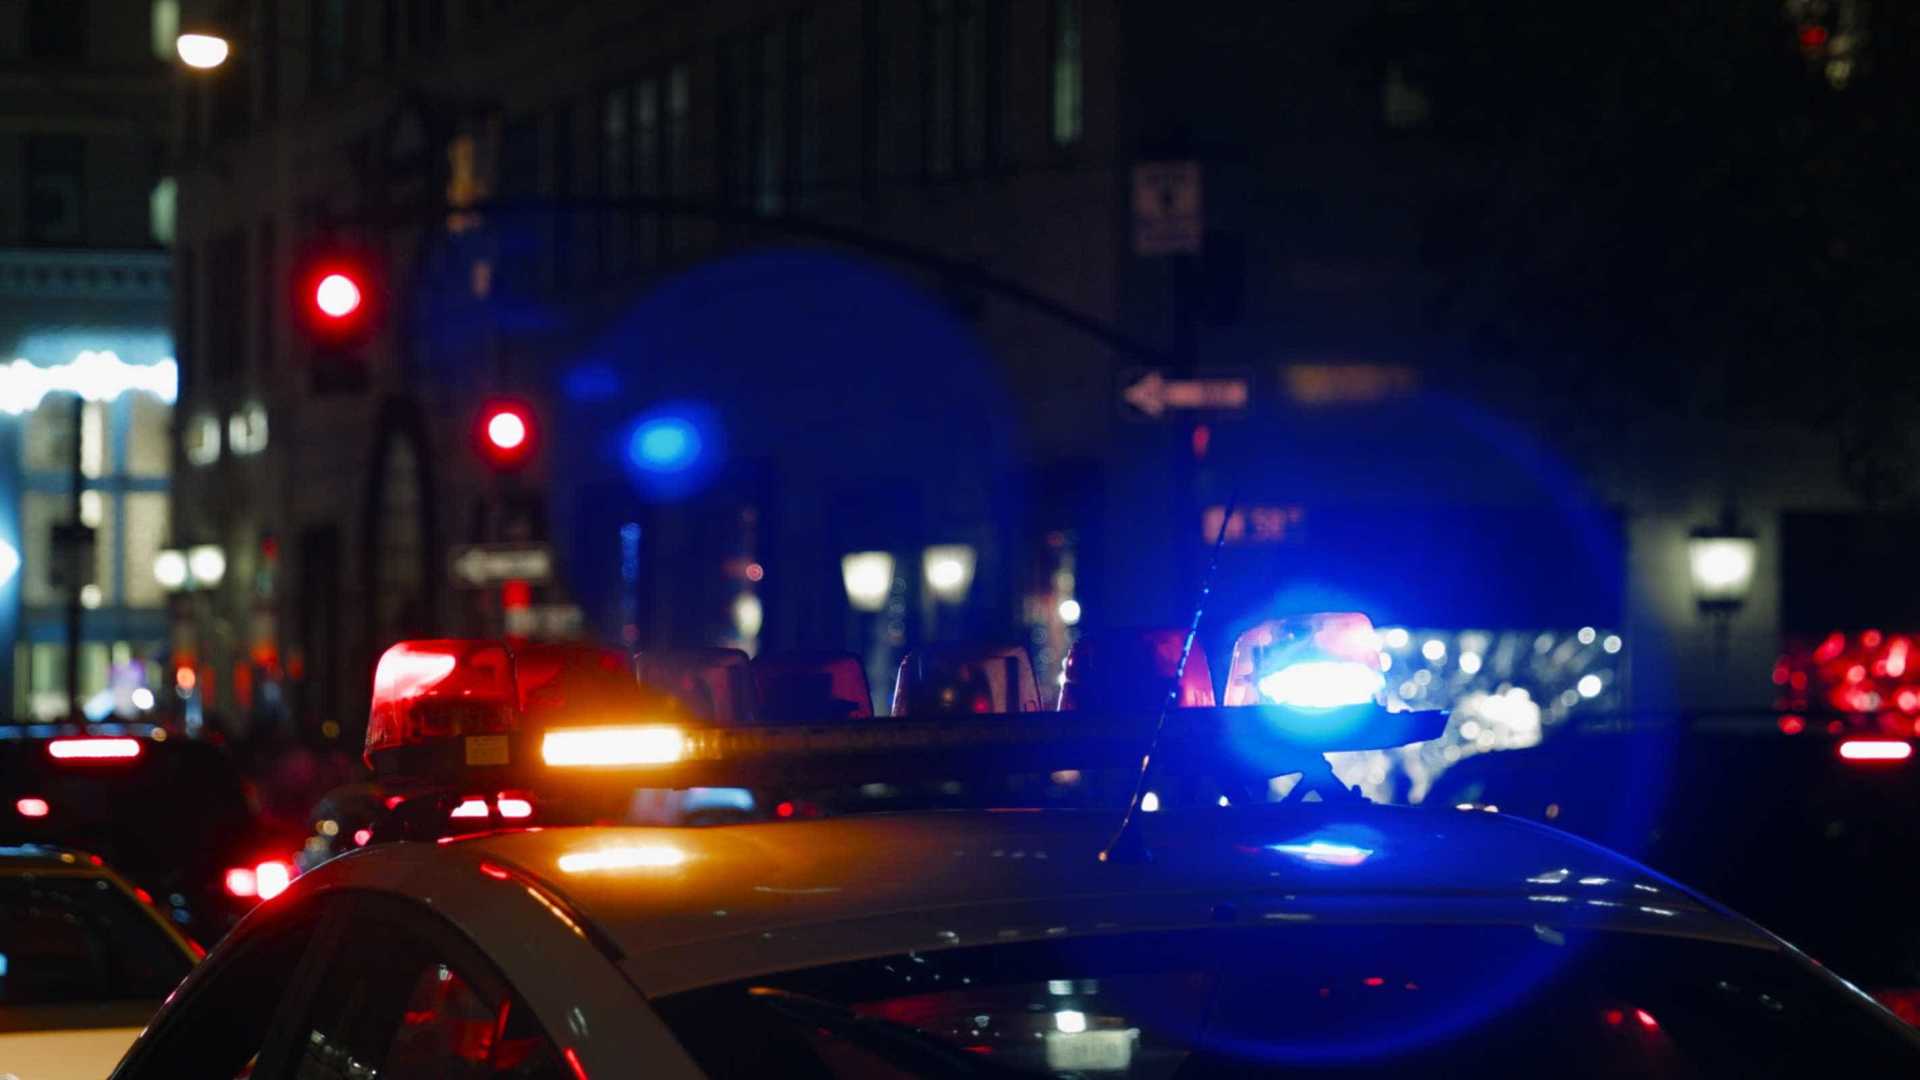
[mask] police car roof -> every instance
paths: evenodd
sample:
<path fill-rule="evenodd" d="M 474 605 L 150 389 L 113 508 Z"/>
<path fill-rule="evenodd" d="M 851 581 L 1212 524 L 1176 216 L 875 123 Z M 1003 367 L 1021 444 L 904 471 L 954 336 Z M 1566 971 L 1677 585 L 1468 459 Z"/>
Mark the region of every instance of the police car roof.
<path fill-rule="evenodd" d="M 540 879 L 609 937 L 643 992 L 661 994 L 781 971 L 921 949 L 1222 921 L 1498 922 L 1568 924 L 1683 935 L 1772 947 L 1776 940 L 1619 855 L 1548 828 L 1494 814 L 1358 804 L 1305 804 L 1155 814 L 1147 830 L 1152 862 L 1104 865 L 1095 858 L 1115 828 L 1114 814 L 1067 810 L 923 812 L 698 829 L 578 828 L 496 833 L 438 845 L 442 857 L 503 864 Z"/>

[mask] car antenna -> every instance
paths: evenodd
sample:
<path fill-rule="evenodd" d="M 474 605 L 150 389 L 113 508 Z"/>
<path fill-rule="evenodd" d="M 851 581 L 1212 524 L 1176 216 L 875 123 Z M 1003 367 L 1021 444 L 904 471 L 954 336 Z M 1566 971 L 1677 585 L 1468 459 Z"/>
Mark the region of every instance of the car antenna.
<path fill-rule="evenodd" d="M 1192 617 L 1171 682 L 1161 704 L 1130 802 L 1117 832 L 1098 856 L 1101 862 L 1138 863 L 1151 861 L 1151 854 L 1142 837 L 1140 823 L 1142 802 L 1149 789 L 1154 757 L 1169 712 L 1177 701 L 1211 589 L 1229 527 L 1237 506 L 1237 491 L 1231 493 L 1226 501 Z"/>

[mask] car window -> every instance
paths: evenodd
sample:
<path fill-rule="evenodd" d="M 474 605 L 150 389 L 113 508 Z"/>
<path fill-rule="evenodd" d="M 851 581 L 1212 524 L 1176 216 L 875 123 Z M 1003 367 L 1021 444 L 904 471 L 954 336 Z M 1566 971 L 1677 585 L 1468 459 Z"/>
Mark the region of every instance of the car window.
<path fill-rule="evenodd" d="M 322 907 L 312 903 L 297 903 L 263 909 L 181 986 L 176 1000 L 116 1075 L 116 1080 L 171 1080 L 176 1077 L 248 1077 L 267 1047 L 273 1019 L 300 981 L 300 973 L 309 943 L 323 942 Z"/>
<path fill-rule="evenodd" d="M 667 997 L 656 1008 L 710 1076 L 753 1077 L 778 1059 L 786 1076 L 875 1080 L 900 1076 L 1042 1075 L 1166 1078 L 1464 1076 L 1658 1077 L 1677 1080 L 1895 1074 L 1911 1062 L 1912 1037 L 1855 996 L 1778 951 L 1674 937 L 1533 926 L 1341 926 L 1316 923 L 1095 937 L 956 949 L 860 961 Z"/>
<path fill-rule="evenodd" d="M 559 1054 L 526 1007 L 483 960 L 425 913 L 410 913 L 380 904 L 357 909 L 343 925 L 342 948 L 325 964 L 306 1013 L 295 1022 L 292 1076 L 299 1080 L 342 1080 L 372 1076 L 428 1076 L 463 1080 L 557 1080 L 570 1076 Z"/>
<path fill-rule="evenodd" d="M 51 872 L 0 875 L 0 1006 L 37 1005 L 129 999 L 160 999 L 190 971 L 192 959 L 133 898 L 102 876 Z"/>

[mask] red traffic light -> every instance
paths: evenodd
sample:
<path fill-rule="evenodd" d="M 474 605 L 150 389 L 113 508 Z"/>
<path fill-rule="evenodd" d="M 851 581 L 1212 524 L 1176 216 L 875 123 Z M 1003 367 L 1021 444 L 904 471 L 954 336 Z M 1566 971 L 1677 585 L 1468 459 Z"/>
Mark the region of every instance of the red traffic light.
<path fill-rule="evenodd" d="M 323 275 L 315 286 L 313 302 L 320 314 L 328 318 L 340 319 L 349 317 L 359 310 L 363 301 L 363 293 L 359 283 L 347 274 L 336 271 Z"/>
<path fill-rule="evenodd" d="M 476 439 L 481 455 L 488 465 L 499 470 L 513 469 L 524 465 L 531 456 L 537 436 L 531 410 L 519 401 L 497 401 L 487 405 L 481 412 L 476 425 Z"/>
<path fill-rule="evenodd" d="M 371 261 L 357 253 L 332 251 L 303 258 L 293 280 L 293 304 L 298 319 L 312 341 L 323 348 L 338 349 L 360 345 L 373 333 L 380 318 L 381 289 Z"/>

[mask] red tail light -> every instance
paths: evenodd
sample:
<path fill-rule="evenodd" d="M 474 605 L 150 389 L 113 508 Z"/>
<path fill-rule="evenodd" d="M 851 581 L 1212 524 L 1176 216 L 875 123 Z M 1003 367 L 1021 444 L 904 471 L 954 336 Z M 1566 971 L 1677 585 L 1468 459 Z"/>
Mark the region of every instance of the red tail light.
<path fill-rule="evenodd" d="M 502 794 L 497 800 L 496 805 L 501 817 L 507 819 L 524 819 L 532 816 L 533 810 L 531 802 L 527 799 Z"/>
<path fill-rule="evenodd" d="M 1890 739 L 1848 739 L 1841 743 L 1838 750 L 1839 756 L 1843 759 L 1856 762 L 1891 762 L 1908 760 L 1913 754 L 1912 744 L 1904 740 Z"/>
<path fill-rule="evenodd" d="M 454 819 L 477 818 L 484 818 L 488 816 L 488 806 L 484 800 L 476 798 L 464 799 L 450 812 L 449 817 Z"/>
<path fill-rule="evenodd" d="M 57 760 L 81 762 L 135 759 L 140 756 L 143 750 L 138 739 L 124 737 L 87 737 L 81 738 L 55 739 L 48 744 L 48 754 Z"/>
<path fill-rule="evenodd" d="M 242 898 L 253 898 L 258 896 L 258 887 L 255 871 L 249 867 L 237 867 L 226 870 L 224 883 L 226 891 L 232 896 Z"/>
<path fill-rule="evenodd" d="M 28 818 L 44 818 L 50 814 L 50 805 L 45 799 L 32 796 L 17 798 L 15 804 L 16 811 L 20 816 Z"/>
<path fill-rule="evenodd" d="M 295 874 L 292 863 L 287 860 L 272 859 L 262 861 L 250 867 L 234 867 L 226 871 L 224 885 L 227 892 L 234 897 L 268 900 L 285 891 Z"/>
<path fill-rule="evenodd" d="M 258 896 L 263 900 L 271 899 L 283 892 L 289 886 L 294 875 L 292 865 L 283 860 L 269 860 L 256 865 L 254 870 Z"/>

